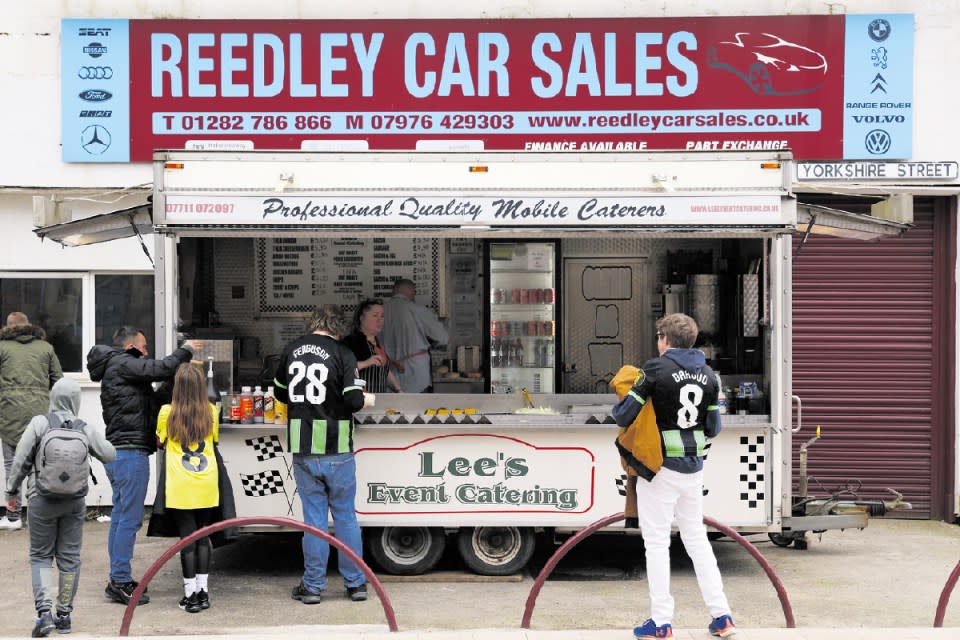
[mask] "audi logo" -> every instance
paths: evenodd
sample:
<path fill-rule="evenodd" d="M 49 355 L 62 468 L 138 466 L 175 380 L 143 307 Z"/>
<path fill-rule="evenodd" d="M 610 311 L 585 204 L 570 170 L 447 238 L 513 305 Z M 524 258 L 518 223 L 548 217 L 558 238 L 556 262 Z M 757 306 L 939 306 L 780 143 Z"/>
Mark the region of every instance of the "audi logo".
<path fill-rule="evenodd" d="M 107 80 L 112 78 L 113 74 L 112 67 L 106 66 L 85 66 L 78 69 L 78 77 L 81 79 L 98 79 Z"/>

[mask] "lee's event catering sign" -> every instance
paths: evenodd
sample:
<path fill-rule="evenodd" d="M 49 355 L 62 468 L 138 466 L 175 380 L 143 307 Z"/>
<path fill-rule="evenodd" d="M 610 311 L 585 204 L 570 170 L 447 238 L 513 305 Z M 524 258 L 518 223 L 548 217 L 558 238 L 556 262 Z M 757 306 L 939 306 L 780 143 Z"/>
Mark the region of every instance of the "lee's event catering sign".
<path fill-rule="evenodd" d="M 583 447 L 543 447 L 509 436 L 473 433 L 435 436 L 409 445 L 394 447 L 360 448 L 356 453 L 359 481 L 357 489 L 357 512 L 361 515 L 383 514 L 432 513 L 544 513 L 573 514 L 584 513 L 592 508 L 595 500 L 597 464 L 593 452 Z"/>
<path fill-rule="evenodd" d="M 314 149 L 347 144 L 377 150 L 413 150 L 423 141 L 452 140 L 501 150 L 792 150 L 798 159 L 905 159 L 911 156 L 913 44 L 913 14 L 750 16 L 679 18 L 475 20 L 138 20 L 70 19 L 62 21 L 62 145 L 64 162 L 147 162 L 155 149 Z"/>

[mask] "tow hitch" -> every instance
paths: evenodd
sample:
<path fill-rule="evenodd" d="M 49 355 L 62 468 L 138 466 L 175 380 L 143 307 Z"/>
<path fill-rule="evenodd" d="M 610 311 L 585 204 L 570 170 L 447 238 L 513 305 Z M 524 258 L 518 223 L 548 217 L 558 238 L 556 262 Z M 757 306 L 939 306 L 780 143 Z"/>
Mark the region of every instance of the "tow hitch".
<path fill-rule="evenodd" d="M 824 497 L 809 495 L 810 478 L 807 472 L 808 448 L 821 438 L 821 426 L 817 425 L 816 434 L 801 446 L 799 451 L 800 465 L 799 490 L 793 501 L 791 517 L 783 519 L 782 532 L 771 532 L 767 535 L 776 546 L 787 547 L 793 544 L 796 549 L 807 549 L 806 532 L 810 531 L 821 534 L 828 529 L 866 528 L 869 516 L 882 516 L 891 511 L 912 510 L 912 504 L 903 500 L 903 495 L 892 488 L 885 488 L 892 496 L 890 500 L 872 499 L 861 499 L 857 493 L 863 484 L 858 480 L 850 480 L 841 488 L 833 492 L 826 490 L 815 477 L 811 479 L 828 495 Z"/>

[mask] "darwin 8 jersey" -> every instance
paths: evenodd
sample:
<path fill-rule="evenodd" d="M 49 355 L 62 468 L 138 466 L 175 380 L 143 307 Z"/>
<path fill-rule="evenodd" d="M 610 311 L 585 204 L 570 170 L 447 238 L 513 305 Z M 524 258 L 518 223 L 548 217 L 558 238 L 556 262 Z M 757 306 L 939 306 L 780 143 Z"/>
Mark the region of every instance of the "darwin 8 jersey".
<path fill-rule="evenodd" d="M 658 427 L 662 431 L 670 430 L 705 429 L 708 412 L 717 410 L 718 390 L 717 377 L 711 368 L 705 364 L 696 371 L 686 369 L 670 358 L 661 356 L 648 361 L 642 366 L 643 379 L 638 381 L 634 388 L 637 393 L 646 400 L 652 399 Z"/>
<path fill-rule="evenodd" d="M 363 407 L 363 381 L 359 379 L 356 360 L 351 350 L 330 336 L 312 333 L 293 342 L 286 347 L 281 357 L 274 382 L 278 399 L 288 405 L 288 449 L 292 454 L 329 455 L 352 452 L 353 448 L 354 413 Z"/>

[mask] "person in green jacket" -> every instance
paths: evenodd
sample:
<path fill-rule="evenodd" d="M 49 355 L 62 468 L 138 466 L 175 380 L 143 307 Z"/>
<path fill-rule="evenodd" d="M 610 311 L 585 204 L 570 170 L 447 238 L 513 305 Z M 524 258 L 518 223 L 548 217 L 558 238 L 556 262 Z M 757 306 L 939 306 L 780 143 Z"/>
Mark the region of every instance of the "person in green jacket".
<path fill-rule="evenodd" d="M 49 392 L 54 383 L 63 377 L 61 365 L 53 348 L 46 340 L 46 335 L 43 329 L 30 323 L 26 314 L 16 311 L 8 314 L 6 326 L 0 332 L 0 432 L 6 477 L 9 478 L 16 447 L 27 425 L 34 416 L 44 414 L 48 409 L 50 398 Z M 20 517 L 20 504 L 18 499 L 13 510 L 8 508 L 5 516 L 0 519 L 0 530 L 18 530 L 23 526 Z"/>

